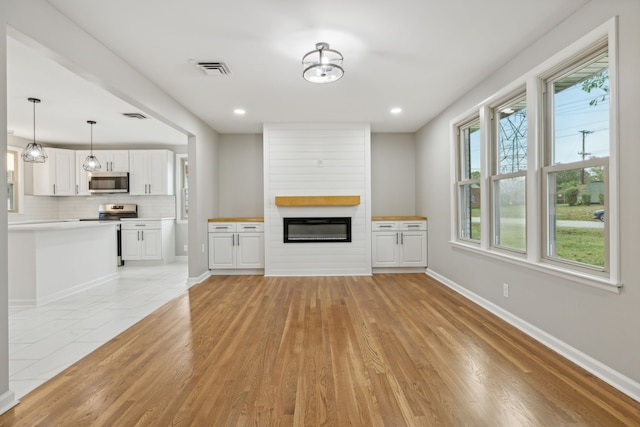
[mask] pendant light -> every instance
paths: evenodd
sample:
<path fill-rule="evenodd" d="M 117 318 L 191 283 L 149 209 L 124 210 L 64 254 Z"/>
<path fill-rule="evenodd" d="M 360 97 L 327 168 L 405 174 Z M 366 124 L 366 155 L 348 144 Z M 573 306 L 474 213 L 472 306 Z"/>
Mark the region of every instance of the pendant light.
<path fill-rule="evenodd" d="M 29 143 L 22 152 L 21 156 L 24 162 L 35 163 L 44 163 L 48 157 L 45 152 L 41 144 L 36 142 L 36 129 L 35 106 L 36 104 L 41 102 L 41 100 L 36 98 L 28 98 L 28 101 L 33 103 L 33 142 Z"/>
<path fill-rule="evenodd" d="M 93 155 L 93 125 L 96 124 L 96 121 L 88 120 L 87 122 L 91 127 L 91 149 L 90 154 L 85 160 L 82 166 L 84 170 L 89 172 L 93 172 L 97 171 L 101 169 L 101 165 L 96 156 Z"/>
<path fill-rule="evenodd" d="M 330 49 L 329 43 L 320 42 L 315 44 L 316 50 L 310 52 L 305 55 L 302 60 L 303 66 L 303 77 L 308 81 L 314 83 L 328 83 L 336 81 L 342 77 L 344 73 L 344 69 L 342 67 L 343 57 L 340 52 Z"/>

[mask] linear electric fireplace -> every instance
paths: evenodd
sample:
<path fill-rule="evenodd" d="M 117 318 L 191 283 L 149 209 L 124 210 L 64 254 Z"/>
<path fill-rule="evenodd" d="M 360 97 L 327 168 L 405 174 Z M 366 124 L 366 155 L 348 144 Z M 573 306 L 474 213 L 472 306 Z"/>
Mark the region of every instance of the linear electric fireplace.
<path fill-rule="evenodd" d="M 283 218 L 284 230 L 284 243 L 316 243 L 351 242 L 351 217 L 322 217 L 288 218 Z"/>

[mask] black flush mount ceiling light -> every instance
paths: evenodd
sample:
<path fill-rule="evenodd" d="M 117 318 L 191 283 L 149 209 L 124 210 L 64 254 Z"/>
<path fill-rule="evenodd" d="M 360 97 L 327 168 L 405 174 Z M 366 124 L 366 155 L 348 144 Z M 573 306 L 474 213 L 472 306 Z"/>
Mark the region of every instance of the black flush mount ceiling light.
<path fill-rule="evenodd" d="M 21 156 L 24 162 L 33 163 L 44 163 L 48 157 L 45 152 L 41 144 L 36 142 L 36 129 L 35 106 L 36 104 L 41 102 L 41 100 L 36 98 L 28 98 L 28 101 L 33 103 L 33 142 L 29 143 L 22 152 Z"/>
<path fill-rule="evenodd" d="M 344 74 L 344 69 L 342 68 L 343 58 L 342 54 L 335 50 L 331 49 L 328 43 L 320 42 L 315 45 L 316 49 L 306 54 L 302 59 L 303 69 L 303 76 L 305 80 L 314 83 L 329 83 L 339 80 Z"/>
<path fill-rule="evenodd" d="M 82 166 L 84 170 L 89 172 L 93 172 L 97 171 L 101 169 L 101 165 L 96 156 L 93 155 L 93 125 L 96 124 L 96 121 L 88 120 L 87 122 L 91 127 L 91 149 L 90 154 L 85 160 Z"/>

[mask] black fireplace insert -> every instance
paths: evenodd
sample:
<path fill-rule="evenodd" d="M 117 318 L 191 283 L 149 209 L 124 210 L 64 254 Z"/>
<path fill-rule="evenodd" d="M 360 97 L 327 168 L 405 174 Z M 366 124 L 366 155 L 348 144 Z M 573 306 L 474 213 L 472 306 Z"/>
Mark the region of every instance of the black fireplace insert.
<path fill-rule="evenodd" d="M 283 218 L 284 232 L 284 243 L 322 243 L 351 242 L 351 217 L 307 217 L 289 218 Z"/>

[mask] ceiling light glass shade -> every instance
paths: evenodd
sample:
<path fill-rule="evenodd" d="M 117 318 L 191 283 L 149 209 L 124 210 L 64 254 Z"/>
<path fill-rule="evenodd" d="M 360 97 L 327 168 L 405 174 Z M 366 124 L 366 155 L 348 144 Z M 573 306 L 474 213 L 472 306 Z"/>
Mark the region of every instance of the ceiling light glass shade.
<path fill-rule="evenodd" d="M 24 149 L 21 155 L 24 162 L 33 163 L 44 163 L 48 157 L 45 152 L 41 144 L 36 142 L 36 129 L 35 108 L 35 104 L 40 103 L 42 100 L 35 98 L 28 98 L 28 101 L 33 103 L 33 142 L 29 143 Z"/>
<path fill-rule="evenodd" d="M 96 156 L 92 155 L 88 155 L 84 162 L 82 166 L 84 170 L 90 172 L 94 172 L 101 169 L 101 165 Z"/>
<path fill-rule="evenodd" d="M 93 155 L 93 126 L 96 122 L 90 120 L 86 122 L 91 125 L 91 151 L 89 156 L 84 161 L 82 166 L 84 170 L 89 172 L 93 172 L 97 171 L 101 169 L 101 165 L 96 156 Z"/>
<path fill-rule="evenodd" d="M 314 83 L 328 83 L 336 81 L 344 75 L 344 69 L 342 68 L 343 58 L 342 54 L 335 50 L 330 49 L 328 43 L 319 42 L 315 44 L 316 50 L 310 52 L 305 55 L 302 60 L 303 68 L 303 77 L 308 81 Z"/>

